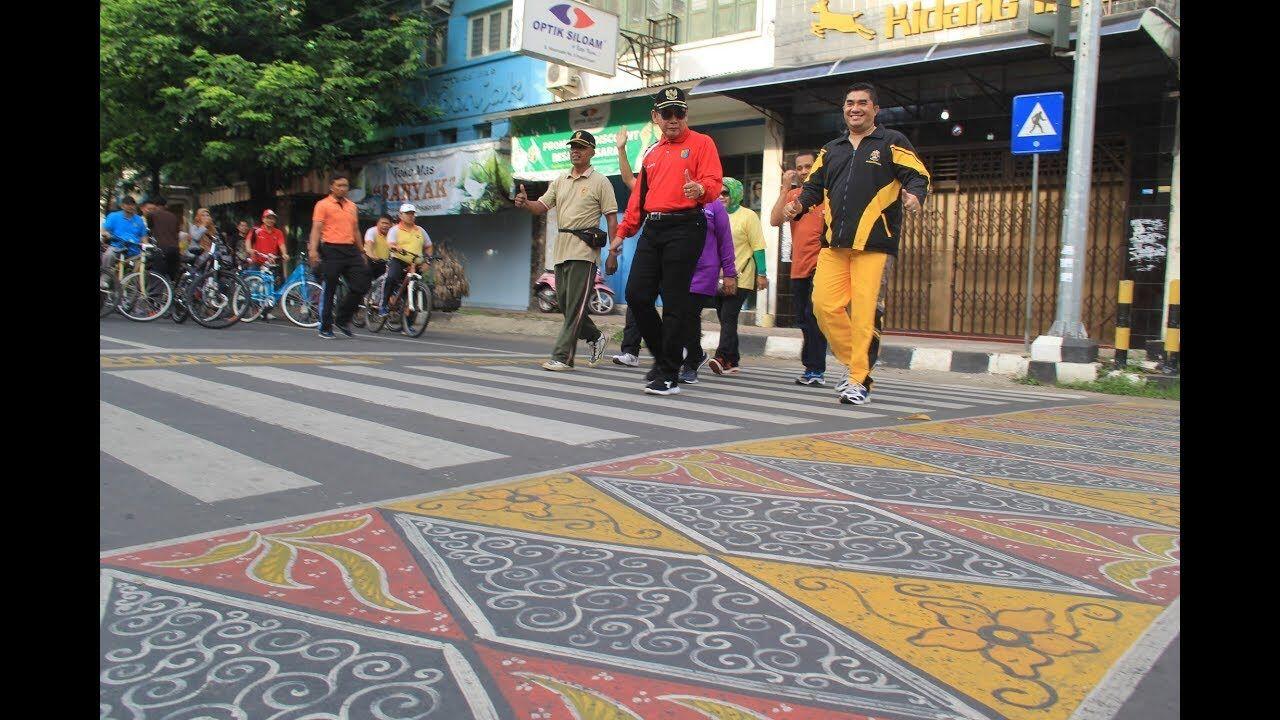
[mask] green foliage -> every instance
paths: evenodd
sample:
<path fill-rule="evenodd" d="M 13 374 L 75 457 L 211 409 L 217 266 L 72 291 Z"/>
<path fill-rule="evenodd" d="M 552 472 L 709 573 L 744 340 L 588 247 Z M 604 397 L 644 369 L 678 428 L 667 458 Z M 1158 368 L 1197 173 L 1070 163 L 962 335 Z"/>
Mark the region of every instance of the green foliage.
<path fill-rule="evenodd" d="M 1053 386 L 1065 389 L 1081 390 L 1108 394 L 1176 400 L 1180 400 L 1180 382 L 1176 382 L 1167 387 L 1151 382 L 1136 384 L 1123 377 L 1104 377 L 1097 380 L 1084 382 L 1058 383 Z M 1027 376 L 1020 376 L 1013 381 L 1024 385 L 1037 386 L 1046 385 Z"/>
<path fill-rule="evenodd" d="M 125 167 L 158 172 L 196 184 L 214 184 L 266 175 L 280 182 L 313 169 L 325 168 L 371 138 L 378 126 L 418 124 L 430 116 L 408 92 L 425 75 L 421 44 L 430 31 L 427 19 L 382 3 L 361 3 L 350 0 L 103 0 L 100 5 L 100 163 L 103 177 L 117 176 Z"/>

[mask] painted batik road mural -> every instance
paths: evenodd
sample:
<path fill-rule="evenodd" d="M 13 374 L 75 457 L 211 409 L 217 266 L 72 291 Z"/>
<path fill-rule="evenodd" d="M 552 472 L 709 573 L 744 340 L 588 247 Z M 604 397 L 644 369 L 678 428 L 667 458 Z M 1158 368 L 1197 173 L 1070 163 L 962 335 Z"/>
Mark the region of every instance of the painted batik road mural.
<path fill-rule="evenodd" d="M 1114 703 L 1113 667 L 1141 674 L 1176 634 L 1179 590 L 1179 448 L 1177 412 L 1133 404 L 1106 404 L 1032 411 L 879 430 L 814 435 L 673 451 L 112 554 L 102 558 L 101 718 L 514 718 L 536 720 L 861 720 L 888 718 L 1061 720 Z"/>

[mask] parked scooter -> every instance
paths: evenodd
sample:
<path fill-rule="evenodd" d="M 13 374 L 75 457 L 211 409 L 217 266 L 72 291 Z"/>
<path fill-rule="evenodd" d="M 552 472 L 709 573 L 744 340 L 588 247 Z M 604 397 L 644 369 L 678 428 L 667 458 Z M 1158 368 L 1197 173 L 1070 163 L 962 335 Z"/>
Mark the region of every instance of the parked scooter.
<path fill-rule="evenodd" d="M 615 306 L 613 291 L 606 283 L 603 274 L 597 269 L 594 286 L 589 295 L 587 303 L 589 313 L 595 315 L 607 315 L 611 313 Z M 540 310 L 545 313 L 560 312 L 560 308 L 556 299 L 555 274 L 554 270 L 546 270 L 536 281 L 534 285 L 534 295 Z"/>

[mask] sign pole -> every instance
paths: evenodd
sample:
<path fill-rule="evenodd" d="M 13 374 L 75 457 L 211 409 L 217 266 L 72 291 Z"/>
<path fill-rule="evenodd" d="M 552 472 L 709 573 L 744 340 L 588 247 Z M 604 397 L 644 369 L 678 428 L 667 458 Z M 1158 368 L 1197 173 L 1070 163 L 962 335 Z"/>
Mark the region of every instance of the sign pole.
<path fill-rule="evenodd" d="M 1032 310 L 1034 279 L 1034 259 L 1035 255 L 1038 225 L 1038 210 L 1039 200 L 1038 191 L 1039 153 L 1034 153 L 1033 158 L 1033 167 L 1031 191 L 1031 199 L 1030 238 L 1028 250 L 1026 298 L 1025 302 L 1024 345 L 1026 353 L 1030 353 L 1031 347 Z"/>

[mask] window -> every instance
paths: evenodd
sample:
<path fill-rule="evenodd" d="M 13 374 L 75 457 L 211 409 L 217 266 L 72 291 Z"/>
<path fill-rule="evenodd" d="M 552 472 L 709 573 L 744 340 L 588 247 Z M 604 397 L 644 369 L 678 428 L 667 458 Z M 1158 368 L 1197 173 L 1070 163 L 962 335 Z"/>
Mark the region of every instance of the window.
<path fill-rule="evenodd" d="M 648 33 L 648 18 L 658 19 L 670 12 L 678 18 L 677 43 L 683 43 L 720 37 L 756 30 L 757 0 L 584 0 L 584 2 L 620 16 L 620 27 L 640 33 Z"/>
<path fill-rule="evenodd" d="M 440 144 L 452 144 L 457 142 L 457 128 L 440 129 Z"/>
<path fill-rule="evenodd" d="M 424 53 L 425 64 L 429 68 L 439 67 L 445 64 L 447 57 L 447 26 L 444 22 L 434 27 L 427 38 Z"/>
<path fill-rule="evenodd" d="M 492 137 L 492 124 L 487 122 L 474 125 L 474 128 L 476 139 L 486 139 Z"/>
<path fill-rule="evenodd" d="M 469 18 L 469 36 L 468 59 L 480 57 L 509 49 L 510 42 L 510 7 L 474 15 Z"/>

